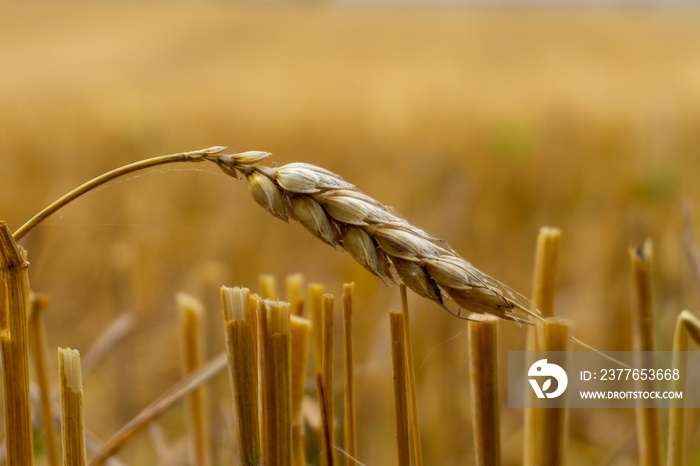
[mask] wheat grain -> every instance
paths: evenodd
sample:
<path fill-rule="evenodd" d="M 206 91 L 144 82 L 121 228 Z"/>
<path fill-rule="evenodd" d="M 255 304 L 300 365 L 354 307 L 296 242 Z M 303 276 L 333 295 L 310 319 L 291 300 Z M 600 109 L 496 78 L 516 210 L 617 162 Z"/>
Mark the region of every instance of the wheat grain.
<path fill-rule="evenodd" d="M 528 300 L 477 269 L 461 257 L 445 242 L 429 235 L 397 215 L 390 209 L 328 170 L 307 163 L 292 163 L 278 167 L 260 165 L 270 153 L 250 151 L 238 154 L 207 154 L 202 157 L 214 162 L 228 175 L 246 179 L 253 198 L 272 215 L 283 220 L 294 219 L 322 241 L 336 248 L 345 250 L 360 264 L 385 282 L 402 283 L 418 294 L 434 301 L 458 317 L 469 318 L 469 313 L 484 313 L 523 323 L 533 323 L 541 318 L 539 312 Z"/>

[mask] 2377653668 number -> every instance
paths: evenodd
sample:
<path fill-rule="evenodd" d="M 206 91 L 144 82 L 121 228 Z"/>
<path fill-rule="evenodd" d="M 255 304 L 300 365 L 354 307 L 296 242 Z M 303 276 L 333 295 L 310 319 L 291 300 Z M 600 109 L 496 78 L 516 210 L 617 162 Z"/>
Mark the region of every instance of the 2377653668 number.
<path fill-rule="evenodd" d="M 602 369 L 600 380 L 612 381 L 633 380 L 660 380 L 679 380 L 680 376 L 679 369 L 634 369 L 628 368 L 626 369 L 621 368 L 617 369 Z"/>

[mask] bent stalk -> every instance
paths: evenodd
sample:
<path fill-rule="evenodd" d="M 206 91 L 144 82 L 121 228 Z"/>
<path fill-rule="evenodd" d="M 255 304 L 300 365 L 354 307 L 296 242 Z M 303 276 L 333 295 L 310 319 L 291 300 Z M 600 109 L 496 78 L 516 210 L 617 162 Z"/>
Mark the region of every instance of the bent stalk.
<path fill-rule="evenodd" d="M 126 165 L 103 174 L 87 182 L 71 191 L 55 201 L 37 214 L 13 233 L 13 237 L 15 241 L 19 241 L 28 233 L 40 223 L 66 205 L 92 190 L 111 181 L 134 172 L 161 165 L 180 162 L 194 162 L 206 160 L 206 156 L 217 154 L 226 149 L 222 146 L 215 146 L 205 149 L 178 153 L 151 158 Z"/>

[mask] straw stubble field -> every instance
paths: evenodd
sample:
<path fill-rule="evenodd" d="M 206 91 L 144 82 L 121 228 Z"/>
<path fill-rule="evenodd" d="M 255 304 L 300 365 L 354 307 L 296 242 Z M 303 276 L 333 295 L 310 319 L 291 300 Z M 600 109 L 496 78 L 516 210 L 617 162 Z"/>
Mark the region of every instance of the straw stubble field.
<path fill-rule="evenodd" d="M 5 71 L 0 75 L 0 216 L 14 230 L 47 203 L 80 183 L 118 165 L 156 155 L 223 144 L 235 151 L 255 149 L 273 152 L 274 163 L 309 162 L 330 169 L 436 237 L 444 238 L 472 264 L 529 296 L 539 226 L 552 225 L 562 229 L 561 258 L 556 299 L 557 313 L 573 320 L 575 336 L 602 350 L 631 350 L 630 267 L 626 249 L 651 237 L 655 244 L 655 294 L 658 348 L 670 349 L 675 319 L 681 309 L 697 310 L 700 300 L 683 244 L 682 197 L 698 209 L 697 154 L 700 149 L 700 11 L 693 8 L 456 8 L 292 5 L 43 3 L 0 5 L 0 53 Z M 181 377 L 176 293 L 183 291 L 202 299 L 206 313 L 206 353 L 212 357 L 224 348 L 218 289 L 220 285 L 257 287 L 259 273 L 303 273 L 309 282 L 323 282 L 339 303 L 343 282 L 355 281 L 355 366 L 359 459 L 368 464 L 393 464 L 396 460 L 388 310 L 400 308 L 398 288 L 388 288 L 348 257 L 319 242 L 299 226 L 274 220 L 251 200 L 245 184 L 200 163 L 152 170 L 83 197 L 22 240 L 30 255 L 31 289 L 49 294 L 52 302 L 45 315 L 49 345 L 88 350 L 99 333 L 124 311 L 136 317 L 133 332 L 84 380 L 86 425 L 104 440 Z M 409 295 L 418 398 L 425 464 L 462 464 L 473 461 L 467 326 L 429 301 Z M 580 464 L 631 464 L 636 458 L 634 412 L 579 411 L 571 413 L 568 454 Z M 215 457 L 225 457 L 229 443 L 230 391 L 224 374 L 213 382 Z M 502 459 L 505 464 L 521 463 L 523 414 L 501 404 Z M 184 449 L 185 408 L 178 405 L 159 418 L 173 449 Z M 507 352 L 524 348 L 526 330 L 512 323 L 499 324 L 499 360 L 504 368 Z M 130 464 L 153 464 L 153 439 L 145 434 L 135 437 L 120 454 Z M 694 446 L 698 435 L 691 428 L 688 441 Z M 343 367 L 338 348 L 336 374 Z M 342 383 L 333 394 L 342 401 Z M 306 387 L 316 393 L 311 374 Z"/>

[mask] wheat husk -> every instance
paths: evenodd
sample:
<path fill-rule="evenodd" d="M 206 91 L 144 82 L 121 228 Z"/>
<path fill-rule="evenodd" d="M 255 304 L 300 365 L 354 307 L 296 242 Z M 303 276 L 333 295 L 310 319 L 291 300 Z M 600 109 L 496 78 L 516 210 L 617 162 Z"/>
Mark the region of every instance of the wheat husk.
<path fill-rule="evenodd" d="M 214 162 L 227 174 L 247 181 L 254 199 L 272 215 L 285 221 L 291 218 L 301 224 L 320 240 L 336 248 L 345 250 L 359 263 L 386 282 L 402 283 L 420 295 L 432 300 L 459 317 L 468 318 L 470 313 L 484 313 L 523 323 L 533 323 L 539 320 L 539 312 L 528 300 L 477 269 L 455 252 L 447 243 L 432 236 L 412 225 L 381 203 L 366 195 L 339 176 L 323 168 L 303 163 L 292 163 L 278 167 L 260 165 L 268 157 L 267 153 L 246 152 L 241 154 L 205 155 L 205 159 Z"/>

